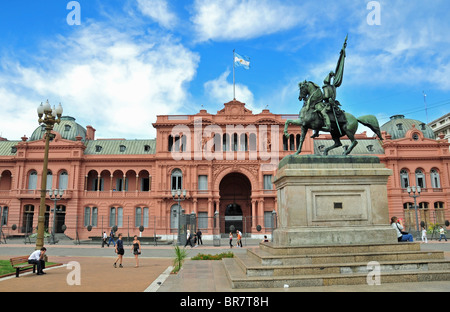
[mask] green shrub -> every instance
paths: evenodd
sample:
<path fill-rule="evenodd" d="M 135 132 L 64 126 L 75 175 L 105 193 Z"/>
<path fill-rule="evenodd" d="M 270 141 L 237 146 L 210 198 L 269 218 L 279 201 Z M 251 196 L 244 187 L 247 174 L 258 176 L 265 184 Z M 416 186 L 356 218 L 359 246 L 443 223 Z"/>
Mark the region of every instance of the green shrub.
<path fill-rule="evenodd" d="M 196 256 L 191 258 L 191 260 L 220 260 L 223 258 L 233 258 L 234 256 L 235 255 L 231 252 L 223 252 L 225 253 L 215 254 L 217 255 L 205 254 L 199 254 Z"/>
<path fill-rule="evenodd" d="M 175 246 L 174 253 L 175 251 L 175 256 L 173 264 L 174 266 L 174 270 L 173 268 L 172 273 L 177 273 L 181 268 L 182 264 L 184 260 L 187 256 L 187 252 L 185 249 L 181 249 L 179 246 Z"/>

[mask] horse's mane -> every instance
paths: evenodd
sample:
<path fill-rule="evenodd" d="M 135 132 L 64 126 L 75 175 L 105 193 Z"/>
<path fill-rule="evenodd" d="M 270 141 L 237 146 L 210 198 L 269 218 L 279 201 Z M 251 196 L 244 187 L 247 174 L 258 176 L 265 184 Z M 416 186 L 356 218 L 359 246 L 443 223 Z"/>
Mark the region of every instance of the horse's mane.
<path fill-rule="evenodd" d="M 298 85 L 300 89 L 300 86 L 303 84 L 311 84 L 317 88 L 320 88 L 317 84 L 311 81 L 306 81 L 306 80 L 302 82 L 301 81 Z"/>

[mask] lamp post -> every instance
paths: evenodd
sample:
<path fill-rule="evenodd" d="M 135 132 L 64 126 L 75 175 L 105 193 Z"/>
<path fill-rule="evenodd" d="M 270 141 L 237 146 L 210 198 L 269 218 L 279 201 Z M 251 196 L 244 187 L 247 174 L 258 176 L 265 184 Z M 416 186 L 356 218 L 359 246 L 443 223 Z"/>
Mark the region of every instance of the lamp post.
<path fill-rule="evenodd" d="M 418 210 L 416 198 L 419 197 L 420 197 L 421 189 L 419 186 L 411 186 L 413 187 L 408 186 L 407 189 L 408 195 L 413 198 L 414 198 L 414 205 L 416 221 L 416 228 L 417 234 L 416 239 L 420 238 L 419 237 L 420 230 L 419 229 L 418 214 Z"/>
<path fill-rule="evenodd" d="M 54 201 L 53 218 L 53 222 L 52 233 L 51 237 L 50 244 L 56 244 L 55 236 L 56 230 L 55 232 L 56 222 L 57 202 L 62 199 L 63 193 L 64 195 L 64 190 L 60 190 L 56 189 L 57 190 L 49 190 L 49 195 L 50 199 Z"/>
<path fill-rule="evenodd" d="M 176 189 L 178 190 L 172 190 L 172 194 L 173 200 L 177 202 L 177 219 L 178 223 L 177 228 L 177 244 L 180 244 L 181 240 L 180 239 L 180 225 L 181 209 L 180 202 L 186 200 L 187 196 L 186 195 L 186 190 Z"/>
<path fill-rule="evenodd" d="M 44 159 L 42 176 L 41 185 L 41 192 L 39 213 L 38 220 L 38 230 L 36 242 L 36 251 L 42 248 L 44 244 L 44 229 L 46 205 L 45 206 L 46 198 L 47 172 L 48 168 L 48 160 L 49 144 L 52 130 L 55 124 L 59 124 L 60 122 L 63 111 L 61 104 L 57 107 L 52 109 L 47 99 L 46 104 L 42 104 L 38 107 L 37 111 L 39 119 L 38 120 L 39 124 L 45 126 L 45 142 Z"/>

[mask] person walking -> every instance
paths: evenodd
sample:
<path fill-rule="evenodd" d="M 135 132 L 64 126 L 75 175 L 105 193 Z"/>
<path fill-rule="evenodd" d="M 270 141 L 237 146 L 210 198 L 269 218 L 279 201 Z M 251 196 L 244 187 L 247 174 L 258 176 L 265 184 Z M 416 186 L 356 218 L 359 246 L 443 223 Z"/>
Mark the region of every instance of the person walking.
<path fill-rule="evenodd" d="M 185 247 L 189 244 L 191 247 L 192 248 L 193 246 L 191 241 L 191 237 L 190 230 L 187 230 L 186 239 L 186 243 L 184 247 Z"/>
<path fill-rule="evenodd" d="M 123 268 L 122 262 L 124 253 L 123 242 L 121 233 L 119 233 L 118 238 L 115 245 L 116 248 L 115 251 L 116 252 L 118 256 L 115 261 L 113 265 L 115 269 L 117 267 L 116 264 L 119 260 L 119 268 Z"/>
<path fill-rule="evenodd" d="M 107 245 L 109 248 L 110 243 L 113 242 L 115 248 L 116 244 L 114 240 L 114 232 L 113 228 L 111 228 L 109 240 Z"/>
<path fill-rule="evenodd" d="M 235 246 L 242 248 L 242 241 L 241 243 L 242 234 L 238 229 L 237 231 L 237 245 Z"/>
<path fill-rule="evenodd" d="M 440 227 L 440 231 L 439 229 L 440 237 L 439 241 L 441 241 L 442 238 L 446 239 L 444 240 L 447 241 L 446 234 L 445 236 L 445 231 L 441 225 Z"/>
<path fill-rule="evenodd" d="M 106 231 L 103 232 L 102 241 L 102 248 L 104 248 L 104 245 L 107 244 L 107 238 L 108 240 L 107 236 Z"/>
<path fill-rule="evenodd" d="M 427 243 L 427 232 L 424 225 L 423 227 L 422 225 L 422 233 L 421 240 L 422 238 L 422 243 Z"/>
<path fill-rule="evenodd" d="M 135 266 L 136 268 L 139 267 L 139 261 L 138 257 L 141 253 L 141 246 L 140 242 L 137 238 L 137 235 L 134 235 L 134 238 L 132 247 L 132 251 L 135 257 L 136 264 Z"/>
<path fill-rule="evenodd" d="M 200 229 L 199 229 L 196 234 L 197 236 L 197 243 L 203 245 L 202 238 L 202 233 Z"/>
<path fill-rule="evenodd" d="M 231 249 L 233 246 L 232 244 L 233 236 L 232 232 L 230 232 L 229 237 L 229 243 Z"/>

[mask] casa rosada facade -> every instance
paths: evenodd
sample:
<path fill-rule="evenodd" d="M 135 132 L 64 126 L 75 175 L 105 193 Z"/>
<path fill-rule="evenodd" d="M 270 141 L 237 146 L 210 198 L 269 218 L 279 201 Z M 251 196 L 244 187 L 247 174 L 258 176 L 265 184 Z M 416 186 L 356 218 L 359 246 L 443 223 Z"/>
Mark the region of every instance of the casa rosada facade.
<path fill-rule="evenodd" d="M 172 115 L 158 116 L 153 126 L 156 130 L 156 139 L 140 140 L 110 139 L 96 139 L 93 126 L 82 127 L 71 117 L 62 117 L 61 123 L 55 126 L 50 144 L 46 190 L 64 190 L 63 196 L 56 201 L 47 196 L 45 218 L 45 225 L 48 231 L 62 232 L 70 238 L 83 240 L 98 236 L 115 226 L 125 235 L 139 235 L 170 240 L 177 234 L 181 211 L 187 215 L 195 215 L 196 225 L 203 233 L 204 239 L 212 239 L 213 234 L 228 233 L 233 228 L 257 238 L 271 233 L 276 223 L 277 194 L 271 181 L 282 158 L 295 152 L 300 138 L 300 127 L 289 126 L 289 139 L 283 136 L 285 120 L 297 117 L 292 115 L 278 115 L 265 110 L 256 115 L 242 103 L 233 99 L 214 115 L 202 110 L 194 115 Z M 449 143 L 442 138 L 435 138 L 430 128 L 419 121 L 406 119 L 402 116 L 394 116 L 382 128 L 385 140 L 381 141 L 364 133 L 356 135 L 359 143 L 352 154 L 376 155 L 393 173 L 387 184 L 390 216 L 396 215 L 413 224 L 410 206 L 414 208 L 414 200 L 407 192 L 407 186 L 421 186 L 421 194 L 416 200 L 421 221 L 444 224 L 450 217 L 450 164 Z M 0 140 L 0 204 L 2 216 L 2 232 L 8 236 L 20 236 L 36 232 L 41 194 L 41 183 L 45 143 L 44 138 L 45 129 L 38 127 L 31 136 L 17 141 Z M 324 134 L 313 140 L 310 133 L 304 143 L 302 154 L 319 154 L 324 147 L 333 143 L 329 135 Z M 343 153 L 340 148 L 332 153 Z"/>

